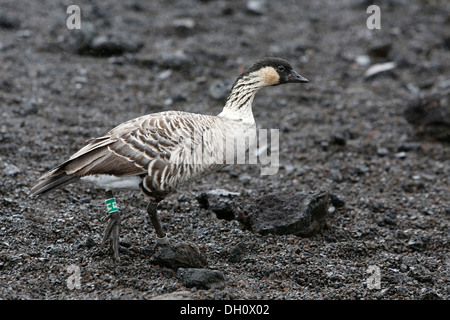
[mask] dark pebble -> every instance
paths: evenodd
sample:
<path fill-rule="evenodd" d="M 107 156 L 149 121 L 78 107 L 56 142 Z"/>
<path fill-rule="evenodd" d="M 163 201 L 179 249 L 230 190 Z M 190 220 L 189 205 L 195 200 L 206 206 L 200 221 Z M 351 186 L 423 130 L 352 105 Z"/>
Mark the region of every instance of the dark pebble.
<path fill-rule="evenodd" d="M 15 30 L 19 28 L 20 26 L 20 20 L 13 18 L 2 13 L 0 13 L 0 29 L 11 30 Z"/>
<path fill-rule="evenodd" d="M 245 246 L 243 243 L 239 243 L 230 250 L 230 255 L 229 253 L 228 261 L 232 263 L 238 263 L 238 262 L 242 261 L 244 254 Z"/>
<path fill-rule="evenodd" d="M 220 271 L 214 270 L 203 269 L 195 268 L 179 268 L 177 274 L 181 279 L 185 287 L 190 288 L 195 287 L 199 289 L 221 289 L 225 287 L 225 279 L 223 275 Z"/>
<path fill-rule="evenodd" d="M 339 133 L 336 133 L 332 135 L 331 140 L 332 143 L 338 145 L 345 146 L 347 141 L 345 136 L 344 135 Z"/>
<path fill-rule="evenodd" d="M 345 206 L 345 201 L 343 197 L 332 193 L 331 195 L 330 193 L 330 201 L 333 206 L 337 208 L 340 208 Z"/>
<path fill-rule="evenodd" d="M 213 211 L 219 219 L 224 219 L 230 221 L 235 219 L 235 214 L 233 209 L 231 205 L 231 198 L 241 195 L 238 193 L 230 192 L 226 190 L 220 189 L 215 189 L 208 192 L 202 193 L 198 196 L 197 195 L 197 200 L 201 208 Z"/>
<path fill-rule="evenodd" d="M 185 243 L 181 243 L 164 245 L 158 248 L 150 260 L 152 264 L 164 266 L 171 269 L 176 270 L 180 268 L 200 268 L 206 266 L 207 263 L 206 256 L 196 245 L 192 243 Z"/>
<path fill-rule="evenodd" d="M 369 54 L 369 56 L 376 58 L 388 58 L 391 51 L 392 47 L 391 43 L 385 43 L 387 44 L 378 45 L 370 48 L 367 53 Z"/>

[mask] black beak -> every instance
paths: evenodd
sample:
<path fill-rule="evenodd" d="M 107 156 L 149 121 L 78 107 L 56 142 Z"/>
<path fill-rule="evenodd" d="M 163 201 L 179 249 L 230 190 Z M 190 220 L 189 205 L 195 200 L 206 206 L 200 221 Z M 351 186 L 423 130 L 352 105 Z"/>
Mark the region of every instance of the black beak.
<path fill-rule="evenodd" d="M 308 83 L 309 81 L 305 78 L 303 77 L 294 70 L 291 70 L 291 71 L 286 82 L 289 83 Z"/>

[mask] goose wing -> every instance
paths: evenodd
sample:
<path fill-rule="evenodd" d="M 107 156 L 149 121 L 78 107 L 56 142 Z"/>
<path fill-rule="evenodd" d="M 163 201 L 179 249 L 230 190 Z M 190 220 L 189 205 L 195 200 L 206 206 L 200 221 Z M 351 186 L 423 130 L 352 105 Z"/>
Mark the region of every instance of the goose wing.
<path fill-rule="evenodd" d="M 38 195 L 79 179 L 84 176 L 104 174 L 121 177 L 145 174 L 149 173 L 149 167 L 157 167 L 162 169 L 171 163 L 171 155 L 181 148 L 181 136 L 192 136 L 191 132 L 195 130 L 194 124 L 197 117 L 203 119 L 202 115 L 170 111 L 152 114 L 124 122 L 110 131 L 104 136 L 89 140 L 86 145 L 64 162 L 43 175 L 36 186 L 31 189 L 30 193 Z"/>

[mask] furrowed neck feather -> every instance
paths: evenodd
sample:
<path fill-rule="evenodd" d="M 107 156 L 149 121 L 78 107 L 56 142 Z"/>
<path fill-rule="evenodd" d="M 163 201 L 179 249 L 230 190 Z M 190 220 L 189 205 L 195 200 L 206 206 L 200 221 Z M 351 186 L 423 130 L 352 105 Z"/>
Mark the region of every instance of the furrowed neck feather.
<path fill-rule="evenodd" d="M 259 77 L 251 74 L 239 77 L 233 86 L 222 111 L 219 116 L 225 117 L 233 119 L 241 119 L 244 121 L 253 121 L 252 105 L 256 92 L 264 86 L 264 85 Z"/>

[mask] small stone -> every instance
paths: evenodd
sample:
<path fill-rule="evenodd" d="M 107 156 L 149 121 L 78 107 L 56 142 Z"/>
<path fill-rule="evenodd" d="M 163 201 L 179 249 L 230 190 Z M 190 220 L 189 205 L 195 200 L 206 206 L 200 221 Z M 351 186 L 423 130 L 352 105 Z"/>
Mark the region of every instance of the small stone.
<path fill-rule="evenodd" d="M 232 192 L 222 189 L 215 189 L 208 192 L 202 193 L 197 197 L 200 207 L 209 210 L 213 211 L 219 219 L 224 219 L 230 221 L 234 219 L 235 215 L 233 210 L 231 206 L 231 198 L 235 197 L 240 195 L 240 193 Z"/>
<path fill-rule="evenodd" d="M 339 133 L 334 133 L 331 138 L 332 143 L 335 144 L 343 146 L 347 145 L 346 144 L 346 139 L 344 135 Z"/>
<path fill-rule="evenodd" d="M 29 101 L 25 101 L 21 106 L 18 112 L 21 116 L 25 116 L 35 114 L 37 113 L 39 109 L 37 104 L 36 101 L 32 100 L 27 100 Z"/>
<path fill-rule="evenodd" d="M 398 146 L 397 152 L 401 152 L 418 151 L 422 149 L 421 144 L 413 142 L 408 142 L 410 143 L 404 143 Z"/>
<path fill-rule="evenodd" d="M 143 47 L 143 43 L 136 38 L 123 35 L 121 36 L 113 34 L 97 35 L 85 32 L 87 34 L 79 36 L 79 39 L 76 45 L 76 52 L 80 55 L 89 55 L 97 57 L 105 57 L 118 56 L 128 52 L 133 53 L 139 51 Z"/>
<path fill-rule="evenodd" d="M 356 165 L 354 168 L 355 173 L 357 173 L 359 175 L 365 175 L 365 174 L 370 172 L 370 168 L 363 164 L 359 165 Z"/>
<path fill-rule="evenodd" d="M 185 37 L 186 36 L 195 28 L 195 21 L 191 18 L 179 18 L 181 19 L 176 19 L 172 22 L 172 26 L 174 29 L 177 35 Z"/>
<path fill-rule="evenodd" d="M 199 289 L 221 289 L 225 287 L 225 279 L 223 275 L 220 271 L 214 270 L 194 268 L 180 268 L 177 273 L 181 279 L 185 287 L 190 288 L 195 287 Z"/>
<path fill-rule="evenodd" d="M 329 173 L 329 179 L 330 179 L 336 182 L 342 182 L 344 178 L 340 170 L 336 169 L 331 169 Z"/>
<path fill-rule="evenodd" d="M 19 28 L 20 26 L 20 22 L 18 19 L 14 18 L 13 18 L 2 13 L 0 13 L 0 29 L 10 30 L 14 30 Z"/>
<path fill-rule="evenodd" d="M 406 153 L 404 152 L 397 152 L 399 153 L 395 153 L 394 156 L 399 159 L 405 159 L 406 157 Z"/>
<path fill-rule="evenodd" d="M 90 237 L 88 237 L 81 245 L 81 246 L 89 249 L 96 246 L 96 242 Z"/>
<path fill-rule="evenodd" d="M 365 55 L 360 55 L 355 58 L 355 62 L 360 66 L 368 66 L 370 64 L 371 60 L 369 56 Z"/>
<path fill-rule="evenodd" d="M 427 290 L 421 294 L 419 298 L 421 300 L 442 300 L 443 298 L 437 293 L 433 290 Z"/>
<path fill-rule="evenodd" d="M 418 262 L 417 258 L 408 256 L 404 256 L 401 261 L 403 265 L 404 265 L 408 268 L 413 265 L 418 264 Z"/>
<path fill-rule="evenodd" d="M 20 173 L 21 171 L 18 167 L 12 164 L 6 164 L 3 170 L 3 173 L 6 175 L 10 176 L 14 176 Z"/>
<path fill-rule="evenodd" d="M 388 149 L 383 147 L 379 147 L 378 149 L 377 147 L 377 155 L 381 157 L 387 156 L 389 153 Z"/>
<path fill-rule="evenodd" d="M 406 245 L 406 247 L 414 251 L 422 251 L 425 247 L 428 240 L 428 238 L 426 237 L 414 236 Z"/>
<path fill-rule="evenodd" d="M 327 150 L 329 146 L 329 142 L 324 140 L 320 142 L 320 144 L 321 148 L 325 151 Z"/>
<path fill-rule="evenodd" d="M 388 58 L 392 48 L 392 46 L 390 43 L 386 43 L 386 44 L 379 45 L 377 46 L 371 47 L 368 51 L 369 56 L 377 58 Z"/>
<path fill-rule="evenodd" d="M 246 4 L 246 9 L 247 13 L 254 15 L 263 15 L 267 13 L 267 2 L 264 0 L 248 0 Z"/>
<path fill-rule="evenodd" d="M 337 208 L 341 208 L 345 206 L 345 201 L 343 197 L 332 193 L 331 195 L 330 193 L 330 200 L 331 204 Z"/>
<path fill-rule="evenodd" d="M 407 121 L 412 124 L 415 130 L 415 135 L 420 138 L 425 138 L 442 142 L 450 143 L 450 108 L 448 108 L 448 99 L 445 93 L 432 95 L 426 97 L 422 97 L 412 101 L 406 108 L 404 112 L 404 116 Z"/>
<path fill-rule="evenodd" d="M 50 244 L 52 245 L 47 246 L 45 250 L 45 252 L 51 255 L 54 255 L 61 254 L 64 250 L 60 247 L 56 245 Z"/>
<path fill-rule="evenodd" d="M 387 225 L 393 226 L 397 225 L 396 214 L 396 213 L 392 211 L 389 211 L 385 213 L 379 216 L 381 217 L 377 220 L 377 224 L 380 226 L 389 226 Z"/>
<path fill-rule="evenodd" d="M 385 72 L 393 70 L 396 66 L 396 63 L 394 62 L 387 62 L 383 63 L 375 64 L 368 68 L 364 74 L 364 78 L 367 79 L 371 78 L 381 73 L 385 73 Z"/>
<path fill-rule="evenodd" d="M 192 243 L 183 242 L 172 245 L 173 244 L 164 245 L 158 248 L 155 253 L 151 258 L 151 262 L 152 264 L 164 266 L 171 269 L 176 270 L 180 268 L 200 268 L 206 266 L 207 262 L 205 254 L 194 244 Z"/>
<path fill-rule="evenodd" d="M 15 33 L 16 37 L 19 38 L 26 39 L 30 37 L 31 35 L 31 31 L 27 29 L 23 29 L 25 30 L 20 30 Z"/>
<path fill-rule="evenodd" d="M 413 182 L 405 183 L 401 185 L 402 189 L 406 192 L 411 193 L 417 192 L 425 189 L 425 185 L 423 182 L 419 181 L 415 181 Z"/>
<path fill-rule="evenodd" d="M 232 263 L 237 263 L 243 260 L 245 246 L 243 243 L 239 243 L 231 249 L 229 256 L 228 261 Z"/>
<path fill-rule="evenodd" d="M 193 59 L 182 50 L 176 50 L 178 51 L 164 53 L 158 58 L 156 60 L 156 64 L 164 68 L 168 68 L 178 70 L 186 70 L 190 68 L 195 64 Z"/>
<path fill-rule="evenodd" d="M 240 182 L 244 184 L 245 185 L 247 185 L 252 179 L 252 177 L 247 173 L 242 173 L 244 174 L 240 174 L 238 178 Z"/>
<path fill-rule="evenodd" d="M 72 81 L 78 83 L 82 84 L 86 84 L 87 82 L 87 78 L 82 76 L 76 76 L 72 78 Z"/>
<path fill-rule="evenodd" d="M 411 266 L 408 273 L 408 276 L 415 279 L 420 282 L 432 282 L 433 280 L 432 274 L 431 274 L 430 270 L 423 266 L 419 264 L 416 265 L 412 266 Z"/>
<path fill-rule="evenodd" d="M 162 71 L 158 74 L 157 75 L 157 79 L 161 81 L 164 80 L 168 79 L 172 75 L 172 71 L 171 69 L 167 69 L 163 71 Z"/>

